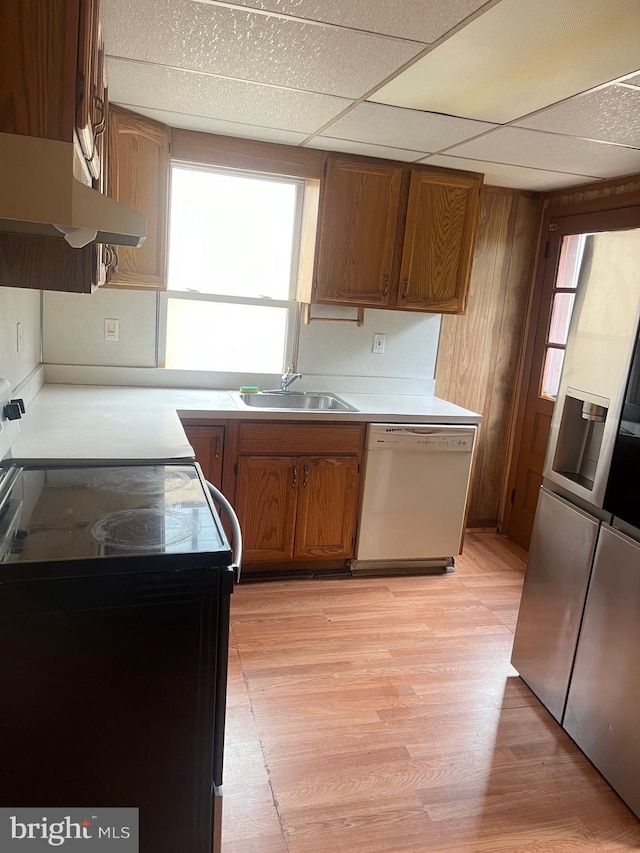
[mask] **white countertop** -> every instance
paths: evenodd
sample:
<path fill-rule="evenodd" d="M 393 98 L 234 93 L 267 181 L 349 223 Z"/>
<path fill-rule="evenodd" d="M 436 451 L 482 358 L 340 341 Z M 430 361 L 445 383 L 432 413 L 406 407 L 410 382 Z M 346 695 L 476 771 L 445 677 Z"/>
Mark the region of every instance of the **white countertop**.
<path fill-rule="evenodd" d="M 475 424 L 480 422 L 482 416 L 433 396 L 390 395 L 339 393 L 340 397 L 359 411 L 351 412 L 253 409 L 244 405 L 235 391 L 68 385 L 45 385 L 30 404 L 21 422 L 21 433 L 12 450 L 16 462 L 105 460 L 122 462 L 177 459 L 193 457 L 193 451 L 186 438 L 180 419 L 211 421 L 217 419 L 371 422 Z"/>

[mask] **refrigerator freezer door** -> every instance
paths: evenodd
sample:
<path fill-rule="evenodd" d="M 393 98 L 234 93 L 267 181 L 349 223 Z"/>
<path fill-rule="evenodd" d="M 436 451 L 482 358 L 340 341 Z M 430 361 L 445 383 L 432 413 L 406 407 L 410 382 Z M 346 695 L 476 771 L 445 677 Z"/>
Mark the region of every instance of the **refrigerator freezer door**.
<path fill-rule="evenodd" d="M 523 679 L 558 721 L 562 720 L 598 532 L 599 521 L 542 487 L 538 501 L 511 662 Z"/>
<path fill-rule="evenodd" d="M 638 649 L 640 645 L 640 544 L 603 524 L 599 539 L 564 722 L 565 729 L 635 813 L 640 817 L 640 741 L 638 737 L 638 707 L 640 703 L 640 669 L 638 665 Z"/>

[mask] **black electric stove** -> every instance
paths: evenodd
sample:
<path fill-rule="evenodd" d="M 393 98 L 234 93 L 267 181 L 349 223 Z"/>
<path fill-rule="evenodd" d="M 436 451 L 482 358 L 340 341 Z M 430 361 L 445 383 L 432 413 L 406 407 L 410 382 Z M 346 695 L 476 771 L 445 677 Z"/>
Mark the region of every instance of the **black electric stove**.
<path fill-rule="evenodd" d="M 240 531 L 224 495 L 214 494 L 234 530 L 234 557 L 211 498 L 211 492 L 197 464 L 16 466 L 10 459 L 10 446 L 17 433 L 14 422 L 24 413 L 17 401 L 1 401 L 9 386 L 0 379 L 0 756 L 0 807 L 68 808 L 139 808 L 140 853 L 207 853 L 219 849 L 230 602 L 239 561 Z"/>
<path fill-rule="evenodd" d="M 207 487 L 195 463 L 157 465 L 5 468 L 4 484 L 0 483 L 0 582 L 31 579 L 146 571 L 179 564 L 182 569 L 197 566 L 228 566 L 232 563 L 231 549 L 210 499 Z"/>

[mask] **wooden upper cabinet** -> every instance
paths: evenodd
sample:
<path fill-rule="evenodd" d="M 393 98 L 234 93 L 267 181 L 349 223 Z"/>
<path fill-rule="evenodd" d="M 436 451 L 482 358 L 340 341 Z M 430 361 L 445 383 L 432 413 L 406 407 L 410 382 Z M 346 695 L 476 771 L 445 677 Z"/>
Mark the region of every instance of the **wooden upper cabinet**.
<path fill-rule="evenodd" d="M 169 170 L 170 166 L 170 127 L 114 106 L 110 106 L 108 137 L 109 142 L 107 195 L 147 216 L 147 237 L 140 248 L 117 247 L 116 262 L 109 267 L 106 284 L 153 290 L 166 290 Z"/>
<path fill-rule="evenodd" d="M 478 214 L 480 183 L 478 179 L 451 176 L 412 169 L 399 284 L 398 307 L 445 313 L 465 313 Z"/>
<path fill-rule="evenodd" d="M 311 302 L 448 313 L 465 313 L 478 215 L 481 175 L 441 171 L 395 163 L 329 154 L 321 196 L 314 282 Z"/>
<path fill-rule="evenodd" d="M 80 5 L 78 0 L 1 0 L 0 5 L 0 132 L 19 134 L 72 142 L 74 138 L 76 98 L 76 73 L 79 49 L 78 40 Z"/>
<path fill-rule="evenodd" d="M 327 160 L 326 174 L 321 192 L 320 215 L 316 253 L 316 273 L 313 286 L 312 301 L 320 303 L 336 303 L 383 308 L 389 304 L 394 270 L 402 178 L 402 166 L 393 163 L 367 162 L 330 155 Z"/>

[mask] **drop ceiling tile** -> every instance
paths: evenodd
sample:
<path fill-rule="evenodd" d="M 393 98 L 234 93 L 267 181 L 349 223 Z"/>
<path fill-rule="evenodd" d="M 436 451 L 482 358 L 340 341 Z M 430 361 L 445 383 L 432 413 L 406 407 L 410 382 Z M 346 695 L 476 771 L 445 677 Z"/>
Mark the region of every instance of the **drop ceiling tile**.
<path fill-rule="evenodd" d="M 640 90 L 622 86 L 609 86 L 568 100 L 515 123 L 518 126 L 568 135 L 634 146 L 640 148 Z"/>
<path fill-rule="evenodd" d="M 365 102 L 356 107 L 343 117 L 336 120 L 324 133 L 338 138 L 427 152 L 434 152 L 475 136 L 496 127 L 496 125 L 456 117 Z"/>
<path fill-rule="evenodd" d="M 351 101 L 331 96 L 273 87 L 123 60 L 110 59 L 107 63 L 110 99 L 117 103 L 126 103 L 136 107 L 165 110 L 230 122 L 296 131 L 308 136 L 351 104 Z"/>
<path fill-rule="evenodd" d="M 425 156 L 426 151 L 416 151 L 355 141 L 322 136 L 316 136 L 305 145 L 305 147 L 351 154 L 410 162 L 413 162 Z"/>
<path fill-rule="evenodd" d="M 153 109 L 124 103 L 120 105 L 171 127 L 262 141 L 292 145 L 298 145 L 307 138 L 308 134 L 273 128 L 250 125 L 165 110 Z"/>
<path fill-rule="evenodd" d="M 369 100 L 405 107 L 505 123 L 611 80 L 636 71 L 638 67 L 638 25 L 640 10 L 639 0 L 534 0 L 501 0 L 377 91 Z"/>
<path fill-rule="evenodd" d="M 640 171 L 640 150 L 601 142 L 596 142 L 544 132 L 511 127 L 506 127 L 491 132 L 482 137 L 454 146 L 446 154 L 500 163 L 524 166 L 574 174 L 590 175 L 603 178 L 620 176 Z"/>
<path fill-rule="evenodd" d="M 434 42 L 453 27 L 486 4 L 487 0 L 403 0 L 400 15 L 397 6 L 387 0 L 291 0 L 231 0 L 237 5 L 334 24 L 339 26 L 429 43 Z"/>
<path fill-rule="evenodd" d="M 640 87 L 640 73 L 627 78 L 623 80 L 624 84 L 633 86 Z"/>
<path fill-rule="evenodd" d="M 479 172 L 484 173 L 484 184 L 489 185 L 536 191 L 543 191 L 593 182 L 595 177 L 555 172 L 518 166 L 508 165 L 445 155 L 434 155 L 425 158 L 419 162 L 429 165 L 466 171 Z"/>
<path fill-rule="evenodd" d="M 261 15 L 239 9 L 184 0 L 155 0 L 133 3 L 128 0 L 105 0 L 103 13 L 106 50 L 111 56 L 141 60 L 161 65 L 277 85 L 290 88 L 355 98 L 360 97 L 418 53 L 423 46 L 417 43 L 272 16 Z"/>

